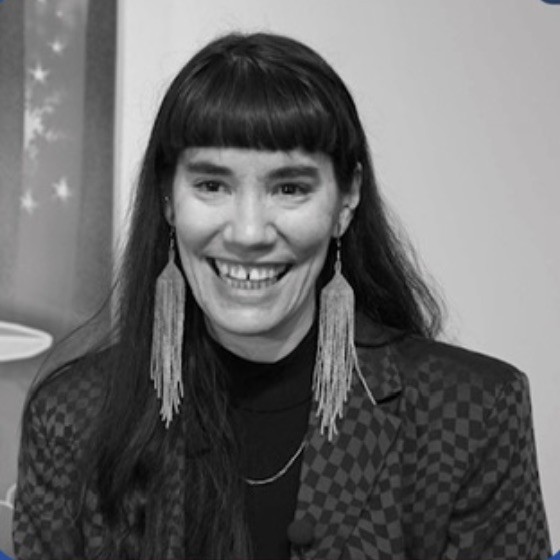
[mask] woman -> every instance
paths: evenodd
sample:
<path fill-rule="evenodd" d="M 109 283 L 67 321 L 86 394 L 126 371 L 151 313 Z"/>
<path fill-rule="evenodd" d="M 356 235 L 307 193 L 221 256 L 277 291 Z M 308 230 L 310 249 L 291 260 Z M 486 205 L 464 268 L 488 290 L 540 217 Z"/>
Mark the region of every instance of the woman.
<path fill-rule="evenodd" d="M 526 376 L 505 363 L 434 341 L 440 327 L 439 307 L 391 227 L 376 187 L 366 139 L 351 96 L 337 74 L 311 49 L 288 38 L 265 34 L 231 35 L 209 43 L 185 65 L 166 93 L 155 122 L 142 167 L 127 251 L 122 270 L 116 341 L 54 372 L 33 391 L 25 411 L 14 532 L 18 558 L 275 559 L 297 558 L 474 559 L 548 558 L 549 546 L 537 470 Z"/>

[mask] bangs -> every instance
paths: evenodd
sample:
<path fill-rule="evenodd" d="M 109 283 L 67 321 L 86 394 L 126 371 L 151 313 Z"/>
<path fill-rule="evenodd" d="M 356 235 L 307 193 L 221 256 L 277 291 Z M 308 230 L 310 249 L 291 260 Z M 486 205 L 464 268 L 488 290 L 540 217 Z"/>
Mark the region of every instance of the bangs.
<path fill-rule="evenodd" d="M 296 77 L 289 69 L 275 65 L 272 70 L 250 59 L 225 57 L 218 63 L 210 64 L 183 82 L 184 88 L 170 112 L 167 129 L 169 136 L 167 145 L 174 153 L 171 157 L 187 147 L 234 147 L 278 151 L 286 151 L 298 148 L 310 152 L 322 152 L 332 156 L 340 142 L 335 110 L 317 85 Z"/>

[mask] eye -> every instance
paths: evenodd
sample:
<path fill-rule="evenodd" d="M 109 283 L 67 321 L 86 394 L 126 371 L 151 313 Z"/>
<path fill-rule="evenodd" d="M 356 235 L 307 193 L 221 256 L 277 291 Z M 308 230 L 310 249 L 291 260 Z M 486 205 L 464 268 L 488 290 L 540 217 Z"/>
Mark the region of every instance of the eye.
<path fill-rule="evenodd" d="M 203 193 L 213 194 L 219 192 L 224 189 L 225 189 L 225 185 L 219 181 L 213 180 L 202 180 L 194 183 L 195 189 Z"/>
<path fill-rule="evenodd" d="M 303 196 L 308 193 L 309 189 L 306 185 L 298 183 L 282 183 L 276 188 L 280 195 L 291 197 L 296 196 Z"/>

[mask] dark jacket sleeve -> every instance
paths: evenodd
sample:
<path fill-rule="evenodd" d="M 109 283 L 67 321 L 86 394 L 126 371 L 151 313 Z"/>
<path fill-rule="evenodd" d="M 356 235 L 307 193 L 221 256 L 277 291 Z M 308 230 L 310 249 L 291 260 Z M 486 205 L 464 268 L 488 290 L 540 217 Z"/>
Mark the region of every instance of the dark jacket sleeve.
<path fill-rule="evenodd" d="M 550 542 L 538 475 L 528 382 L 524 374 L 516 372 L 512 380 L 503 386 L 486 418 L 486 433 L 477 451 L 476 459 L 457 497 L 448 531 L 448 544 L 443 555 L 443 560 L 543 560 L 550 557 Z"/>
<path fill-rule="evenodd" d="M 48 437 L 45 422 L 46 413 L 43 403 L 39 402 L 32 402 L 24 421 L 22 442 L 20 449 L 17 487 L 15 501 L 13 526 L 14 549 L 18 560 L 59 560 L 83 558 L 79 533 L 75 527 L 71 505 L 72 484 L 76 478 L 76 469 L 72 449 L 72 443 L 61 438 Z"/>

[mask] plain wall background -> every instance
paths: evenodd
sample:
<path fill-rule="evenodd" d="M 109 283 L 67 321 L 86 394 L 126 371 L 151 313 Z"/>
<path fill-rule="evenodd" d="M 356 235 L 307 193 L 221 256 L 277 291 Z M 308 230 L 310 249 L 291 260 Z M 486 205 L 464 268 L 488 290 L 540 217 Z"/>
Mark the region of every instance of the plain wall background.
<path fill-rule="evenodd" d="M 125 0 L 120 3 L 116 159 L 115 238 L 123 232 L 128 199 L 158 102 L 173 75 L 194 52 L 216 35 L 233 30 L 268 30 L 296 37 L 318 50 L 343 77 L 355 97 L 372 146 L 377 175 L 384 194 L 404 224 L 429 271 L 441 287 L 450 309 L 446 339 L 513 363 L 529 375 L 543 491 L 555 550 L 560 546 L 559 399 L 560 382 L 557 349 L 560 344 L 560 126 L 560 6 L 550 6 L 539 0 L 471 0 L 467 1 L 425 0 L 416 3 L 401 0 Z"/>

